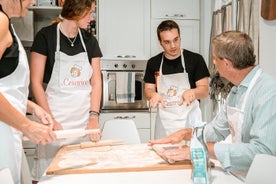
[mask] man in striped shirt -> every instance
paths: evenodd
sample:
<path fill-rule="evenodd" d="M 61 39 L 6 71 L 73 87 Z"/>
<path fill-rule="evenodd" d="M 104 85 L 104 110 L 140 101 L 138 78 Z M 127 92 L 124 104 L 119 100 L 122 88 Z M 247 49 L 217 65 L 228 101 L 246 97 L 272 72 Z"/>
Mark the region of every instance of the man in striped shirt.
<path fill-rule="evenodd" d="M 235 31 L 227 31 L 213 38 L 212 43 L 213 61 L 220 75 L 224 77 L 234 84 L 230 92 L 222 109 L 212 121 L 205 126 L 205 136 L 208 143 L 208 148 L 211 158 L 217 159 L 226 171 L 232 171 L 247 172 L 256 154 L 263 154 L 276 155 L 276 101 L 276 78 L 264 73 L 258 65 L 255 65 L 254 47 L 252 41 L 248 35 L 244 33 Z M 160 143 L 176 143 L 182 140 L 190 140 L 193 129 L 183 129 L 162 139 L 149 141 L 149 145 Z M 169 150 L 163 153 L 168 159 L 175 160 L 179 160 L 190 159 L 190 148 L 186 147 L 178 150 Z M 219 142 L 226 139 L 230 135 L 232 142 L 226 143 Z"/>

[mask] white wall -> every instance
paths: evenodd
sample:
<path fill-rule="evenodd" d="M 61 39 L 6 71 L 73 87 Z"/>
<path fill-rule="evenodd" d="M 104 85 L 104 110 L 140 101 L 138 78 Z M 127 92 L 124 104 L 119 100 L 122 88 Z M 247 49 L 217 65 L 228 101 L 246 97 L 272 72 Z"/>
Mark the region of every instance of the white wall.
<path fill-rule="evenodd" d="M 260 32 L 260 43 L 259 48 L 260 58 L 259 63 L 263 70 L 264 71 L 272 75 L 276 76 L 276 20 L 269 21 L 265 20 L 260 16 L 259 24 Z"/>
<path fill-rule="evenodd" d="M 262 67 L 263 71 L 275 76 L 276 76 L 276 20 L 269 21 L 265 20 L 260 16 L 259 21 L 260 40 L 259 44 L 259 58 L 260 66 Z M 201 3 L 202 7 L 202 13 L 201 18 L 202 22 L 201 27 L 202 28 L 201 33 L 201 53 L 205 59 L 208 65 L 209 44 L 210 40 L 210 30 L 214 1 L 207 1 L 203 0 Z M 203 120 L 208 122 L 212 119 L 211 114 L 211 101 L 207 98 L 201 102 L 201 107 L 203 115 Z M 261 6 L 260 9 L 261 12 Z"/>
<path fill-rule="evenodd" d="M 201 52 L 200 52 L 204 58 L 206 62 L 206 63 L 208 67 L 209 59 L 209 52 L 210 36 L 211 32 L 212 16 L 214 4 L 214 1 L 207 0 L 201 0 L 201 28 L 200 32 L 201 32 L 200 38 Z M 210 98 L 208 97 L 200 101 L 202 102 L 200 104 L 200 105 L 202 112 L 203 121 L 210 122 L 211 118 L 212 118 L 212 114 L 210 111 L 211 107 L 212 109 Z"/>

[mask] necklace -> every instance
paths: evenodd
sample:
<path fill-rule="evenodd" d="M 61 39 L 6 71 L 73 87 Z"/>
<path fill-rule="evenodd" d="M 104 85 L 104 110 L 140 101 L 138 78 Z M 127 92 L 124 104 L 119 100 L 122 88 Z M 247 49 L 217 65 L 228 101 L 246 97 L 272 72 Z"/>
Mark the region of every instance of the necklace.
<path fill-rule="evenodd" d="M 77 36 L 78 35 L 76 35 L 73 40 L 73 41 L 68 37 L 66 35 L 66 37 L 69 41 L 71 43 L 71 47 L 74 47 L 74 44 L 76 40 Z"/>
<path fill-rule="evenodd" d="M 74 47 L 74 44 L 78 35 L 78 31 L 77 34 L 73 39 L 73 41 L 65 34 L 64 34 L 68 40 L 71 44 L 71 47 Z M 64 32 L 63 26 L 62 28 L 63 24 L 61 24 L 60 26 L 60 30 L 61 28 Z"/>

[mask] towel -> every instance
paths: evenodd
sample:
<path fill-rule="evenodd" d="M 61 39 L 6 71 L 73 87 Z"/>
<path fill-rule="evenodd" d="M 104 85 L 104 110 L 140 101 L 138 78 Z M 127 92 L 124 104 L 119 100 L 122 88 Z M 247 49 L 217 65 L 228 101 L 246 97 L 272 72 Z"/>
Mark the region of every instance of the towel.
<path fill-rule="evenodd" d="M 135 72 L 116 72 L 116 102 L 119 103 L 134 103 L 135 91 Z"/>

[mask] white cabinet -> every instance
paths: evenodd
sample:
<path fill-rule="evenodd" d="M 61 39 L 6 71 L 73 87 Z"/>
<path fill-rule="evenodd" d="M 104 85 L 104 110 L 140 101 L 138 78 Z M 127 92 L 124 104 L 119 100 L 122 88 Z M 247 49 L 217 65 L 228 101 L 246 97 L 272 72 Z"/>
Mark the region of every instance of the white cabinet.
<path fill-rule="evenodd" d="M 103 54 L 103 59 L 120 59 L 125 58 L 129 59 L 133 58 L 137 59 L 146 60 L 150 57 L 150 1 L 148 0 L 99 0 L 97 5 L 98 11 L 98 33 L 99 43 L 101 50 Z"/>
<path fill-rule="evenodd" d="M 102 113 L 100 116 L 100 123 L 101 129 L 103 128 L 104 124 L 105 121 L 115 119 L 131 119 L 135 122 L 140 138 L 142 143 L 147 143 L 150 139 L 151 130 L 150 121 L 150 113 L 148 112 L 109 112 L 107 113 Z"/>
<path fill-rule="evenodd" d="M 200 52 L 200 44 L 199 46 L 200 40 L 200 19 L 199 21 L 200 14 L 199 10 L 200 10 L 200 0 L 173 0 L 169 1 L 165 0 L 151 0 L 151 57 L 157 54 L 163 50 L 161 46 L 157 37 L 157 30 L 156 32 L 158 26 L 162 21 L 170 19 L 175 21 L 179 25 L 180 29 L 181 43 L 181 47 L 189 50 L 195 52 Z"/>
<path fill-rule="evenodd" d="M 151 0 L 151 8 L 152 6 L 151 13 L 151 17 L 154 18 L 177 19 L 199 19 L 200 15 L 199 12 L 200 8 L 200 0 Z"/>

